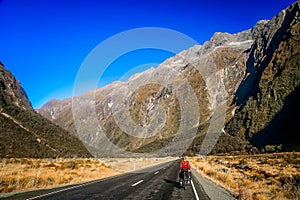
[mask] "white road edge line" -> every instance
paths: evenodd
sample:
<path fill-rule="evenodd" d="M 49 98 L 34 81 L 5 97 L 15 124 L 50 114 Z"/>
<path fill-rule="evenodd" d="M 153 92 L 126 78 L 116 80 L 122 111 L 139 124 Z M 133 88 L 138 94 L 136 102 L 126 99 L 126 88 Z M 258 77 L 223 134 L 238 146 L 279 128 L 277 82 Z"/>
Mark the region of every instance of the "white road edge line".
<path fill-rule="evenodd" d="M 96 180 L 87 182 L 80 184 L 70 187 L 68 187 L 64 189 L 59 190 L 44 194 L 29 198 L 25 199 L 28 200 L 33 200 L 38 198 L 47 196 L 58 193 L 69 190 L 76 188 L 82 187 L 88 185 L 95 183 L 104 181 L 108 179 L 115 178 L 123 175 L 125 174 L 119 174 L 114 176 L 108 177 L 101 179 Z"/>
<path fill-rule="evenodd" d="M 71 187 L 68 187 L 64 189 L 48 193 L 34 197 L 32 197 L 25 200 L 33 200 L 38 198 L 47 196 L 58 193 L 69 190 L 76 188 L 78 188 L 84 186 L 89 185 L 94 183 L 103 181 L 102 179 L 100 180 L 93 181 L 86 183 L 85 183 Z"/>
<path fill-rule="evenodd" d="M 137 182 L 132 185 L 132 187 L 133 187 L 143 182 L 143 180 L 141 180 Z"/>
<path fill-rule="evenodd" d="M 158 171 L 157 171 L 153 174 L 158 174 L 160 172 Z"/>
<path fill-rule="evenodd" d="M 196 200 L 199 200 L 199 198 L 196 190 L 194 184 L 192 180 L 191 179 L 191 183 L 193 190 L 194 194 L 196 198 Z"/>

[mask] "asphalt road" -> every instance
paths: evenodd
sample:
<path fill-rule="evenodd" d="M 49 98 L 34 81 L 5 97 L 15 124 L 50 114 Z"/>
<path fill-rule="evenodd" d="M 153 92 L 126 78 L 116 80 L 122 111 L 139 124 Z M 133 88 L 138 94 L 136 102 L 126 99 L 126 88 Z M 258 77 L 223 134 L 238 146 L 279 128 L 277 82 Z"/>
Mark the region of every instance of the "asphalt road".
<path fill-rule="evenodd" d="M 197 199 L 192 186 L 187 186 L 185 190 L 179 187 L 178 178 L 179 160 L 174 161 L 161 164 L 154 167 L 144 169 L 139 171 L 135 171 L 135 173 L 129 173 L 113 177 L 90 182 L 82 184 L 65 187 L 56 188 L 49 190 L 39 190 L 22 193 L 18 193 L 14 195 L 7 197 L 7 199 L 28 199 L 59 200 L 63 199 L 68 200 L 74 200 L 111 199 L 186 199 Z M 209 199 L 197 179 L 193 179 L 193 184 L 199 199 Z"/>

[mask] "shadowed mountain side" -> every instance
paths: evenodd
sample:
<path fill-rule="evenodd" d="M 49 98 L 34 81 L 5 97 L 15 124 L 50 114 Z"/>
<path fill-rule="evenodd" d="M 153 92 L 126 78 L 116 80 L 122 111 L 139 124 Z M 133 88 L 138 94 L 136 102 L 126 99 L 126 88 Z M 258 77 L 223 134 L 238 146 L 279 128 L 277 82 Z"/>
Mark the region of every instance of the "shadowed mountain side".
<path fill-rule="evenodd" d="M 288 37 L 286 34 L 294 23 L 299 11 L 299 7 L 297 3 L 293 4 L 295 5 L 290 6 L 287 10 L 280 13 L 271 21 L 261 21 L 256 25 L 262 27 L 260 34 L 256 36 L 257 38 L 254 43 L 250 51 L 249 57 L 246 64 L 246 78 L 242 82 L 236 92 L 235 97 L 235 103 L 239 106 L 243 106 L 250 96 L 255 96 L 259 90 L 258 83 L 260 82 L 262 74 L 265 69 L 270 63 L 272 59 L 274 53 L 276 49 L 278 49 L 279 44 Z"/>
<path fill-rule="evenodd" d="M 239 89 L 240 91 L 244 90 L 249 94 L 246 101 L 242 100 L 238 103 L 244 103 L 234 112 L 234 116 L 230 119 L 226 125 L 225 131 L 231 135 L 246 139 L 253 142 L 253 144 L 261 146 L 274 143 L 285 143 L 285 150 L 292 150 L 300 145 L 300 141 L 291 127 L 295 128 L 297 123 L 292 116 L 296 117 L 296 112 L 299 108 L 297 102 L 290 99 L 296 98 L 300 84 L 300 33 L 299 10 L 298 1 L 272 19 L 261 32 L 261 37 L 256 40 L 250 55 L 250 62 L 254 62 L 255 65 L 247 66 L 251 72 Z M 288 134 L 284 129 L 292 131 Z M 296 125 L 290 125 L 293 121 Z"/>
<path fill-rule="evenodd" d="M 268 125 L 264 129 L 253 136 L 251 143 L 256 146 L 260 146 L 271 145 L 275 144 L 278 145 L 282 144 L 285 151 L 286 150 L 300 150 L 300 146 L 299 143 L 300 139 L 299 124 L 299 118 L 298 118 L 300 111 L 300 87 L 297 87 L 295 91 L 294 91 L 288 96 L 284 102 L 284 105 L 280 112 L 276 114 L 276 115 Z"/>

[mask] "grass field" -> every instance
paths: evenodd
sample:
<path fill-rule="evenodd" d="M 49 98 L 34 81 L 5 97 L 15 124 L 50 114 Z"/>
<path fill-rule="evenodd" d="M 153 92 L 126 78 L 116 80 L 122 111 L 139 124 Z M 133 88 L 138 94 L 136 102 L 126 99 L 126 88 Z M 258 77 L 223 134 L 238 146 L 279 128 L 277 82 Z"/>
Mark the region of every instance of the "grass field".
<path fill-rule="evenodd" d="M 229 156 L 210 156 L 199 158 L 190 158 L 191 164 L 194 167 L 198 169 L 199 174 L 228 189 L 236 198 L 248 200 L 283 199 L 300 199 L 300 153 L 276 153 L 272 154 L 249 155 Z"/>
<path fill-rule="evenodd" d="M 82 182 L 114 175 L 121 173 L 120 171 L 114 170 L 102 163 L 98 160 L 94 159 L 57 159 L 53 160 L 49 159 L 40 159 L 18 158 L 12 158 L 10 159 L 2 159 L 2 163 L 0 160 L 0 192 L 10 192 L 31 189 L 43 188 L 62 185 L 74 183 Z"/>

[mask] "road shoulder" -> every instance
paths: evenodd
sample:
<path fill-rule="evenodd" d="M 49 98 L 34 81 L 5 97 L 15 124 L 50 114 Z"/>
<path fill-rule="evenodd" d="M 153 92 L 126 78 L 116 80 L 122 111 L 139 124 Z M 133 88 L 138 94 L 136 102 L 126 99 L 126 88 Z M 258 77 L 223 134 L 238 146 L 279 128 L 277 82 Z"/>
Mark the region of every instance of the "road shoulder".
<path fill-rule="evenodd" d="M 194 180 L 196 179 L 200 184 L 202 187 L 204 191 L 210 199 L 219 200 L 235 200 L 235 199 L 227 190 L 204 178 L 199 175 L 196 170 L 192 169 L 192 172 Z"/>

